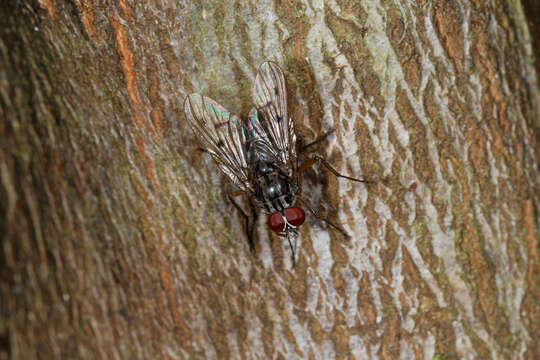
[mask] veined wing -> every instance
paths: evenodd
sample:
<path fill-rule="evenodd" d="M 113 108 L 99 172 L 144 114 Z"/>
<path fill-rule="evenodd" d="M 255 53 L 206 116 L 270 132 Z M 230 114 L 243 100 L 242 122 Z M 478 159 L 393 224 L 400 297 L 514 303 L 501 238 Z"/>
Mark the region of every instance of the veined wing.
<path fill-rule="evenodd" d="M 233 115 L 226 109 L 208 97 L 197 94 L 191 94 L 186 99 L 184 103 L 184 111 L 189 124 L 203 147 L 209 152 L 220 168 L 233 182 L 237 186 L 244 191 L 250 190 L 250 185 L 248 181 L 247 163 L 245 150 L 246 138 L 246 132 L 242 122 L 237 116 Z"/>
<path fill-rule="evenodd" d="M 259 68 L 254 89 L 254 101 L 257 113 L 250 117 L 248 124 L 250 132 L 257 138 L 266 139 L 269 143 L 271 148 L 275 149 L 277 158 L 287 167 L 294 170 L 296 169 L 296 152 L 295 145 L 296 139 L 293 120 L 287 116 L 287 97 L 285 79 L 281 69 L 275 62 L 264 62 Z"/>

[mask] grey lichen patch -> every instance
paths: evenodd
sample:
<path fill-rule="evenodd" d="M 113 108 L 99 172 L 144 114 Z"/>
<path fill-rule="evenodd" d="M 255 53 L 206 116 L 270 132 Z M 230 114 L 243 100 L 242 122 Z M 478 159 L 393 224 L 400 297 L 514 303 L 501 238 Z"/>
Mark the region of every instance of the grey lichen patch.
<path fill-rule="evenodd" d="M 357 3 L 351 7 L 356 8 L 355 11 L 349 12 L 345 12 L 345 14 L 356 14 L 356 16 L 347 19 L 332 12 L 332 10 L 328 8 L 326 9 L 325 16 L 328 26 L 336 40 L 339 50 L 343 53 L 350 59 L 353 69 L 361 69 L 363 64 L 356 62 L 359 60 L 366 60 L 368 51 L 364 42 L 364 38 L 369 30 L 361 25 L 365 19 L 361 5 Z"/>

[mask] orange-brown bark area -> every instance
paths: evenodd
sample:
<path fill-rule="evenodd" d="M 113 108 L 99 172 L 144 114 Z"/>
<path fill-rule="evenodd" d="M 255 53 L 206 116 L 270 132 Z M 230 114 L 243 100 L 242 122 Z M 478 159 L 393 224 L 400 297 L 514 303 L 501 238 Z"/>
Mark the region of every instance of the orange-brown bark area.
<path fill-rule="evenodd" d="M 77 1 L 36 0 L 0 4 L 0 89 L 0 359 L 68 358 L 177 359 L 254 358 L 372 359 L 421 358 L 430 359 L 479 358 L 538 359 L 540 330 L 539 250 L 540 200 L 538 81 L 531 54 L 532 35 L 518 2 L 301 0 L 289 1 Z M 334 177 L 315 165 L 302 175 L 302 197 L 320 213 L 346 229 L 349 239 L 309 214 L 297 243 L 296 265 L 293 269 L 287 243 L 264 228 L 265 215 L 257 223 L 254 254 L 249 251 L 243 219 L 225 195 L 234 189 L 198 145 L 182 113 L 183 98 L 192 91 L 205 94 L 242 116 L 253 106 L 250 93 L 258 65 L 266 59 L 278 62 L 287 76 L 289 110 L 299 136 L 308 141 L 332 128 L 336 132 L 313 148 L 341 172 L 377 180 L 375 185 L 354 184 Z"/>

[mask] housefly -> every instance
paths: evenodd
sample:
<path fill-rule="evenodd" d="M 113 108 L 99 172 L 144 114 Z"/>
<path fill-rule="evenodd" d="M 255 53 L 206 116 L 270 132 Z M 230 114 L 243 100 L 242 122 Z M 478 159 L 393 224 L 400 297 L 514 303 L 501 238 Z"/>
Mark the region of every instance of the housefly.
<path fill-rule="evenodd" d="M 268 215 L 267 222 L 270 229 L 287 239 L 291 250 L 293 265 L 295 261 L 295 249 L 292 245 L 298 235 L 298 228 L 305 220 L 306 215 L 302 207 L 296 206 L 299 200 L 315 217 L 320 218 L 301 196 L 300 174 L 316 162 L 320 162 L 335 175 L 354 181 L 370 183 L 370 180 L 353 178 L 340 174 L 322 157 L 315 155 L 300 163 L 300 157 L 305 150 L 328 135 L 331 131 L 309 144 L 302 146 L 297 139 L 294 123 L 287 113 L 287 96 L 285 80 L 282 69 L 275 63 L 268 61 L 259 67 L 253 92 L 254 107 L 246 119 L 241 119 L 210 98 L 197 94 L 188 95 L 184 103 L 184 110 L 187 121 L 205 152 L 209 153 L 219 168 L 239 190 L 237 194 L 246 194 L 252 207 L 261 209 Z M 239 209 L 246 218 L 246 224 L 249 224 L 247 213 L 229 196 L 234 205 Z M 346 235 L 345 231 L 327 219 L 321 218 L 330 225 Z M 247 225 L 250 246 L 253 251 L 252 229 Z"/>

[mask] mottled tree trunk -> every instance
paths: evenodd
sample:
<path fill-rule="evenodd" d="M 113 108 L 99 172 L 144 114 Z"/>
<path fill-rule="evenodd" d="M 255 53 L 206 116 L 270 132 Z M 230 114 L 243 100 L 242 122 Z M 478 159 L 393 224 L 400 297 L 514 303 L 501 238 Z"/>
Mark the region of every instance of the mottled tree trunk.
<path fill-rule="evenodd" d="M 520 1 L 315 0 L 147 1 L 45 0 L 24 2 L 11 0 L 0 4 L 0 176 L 1 286 L 0 359 L 69 358 L 167 359 L 242 358 L 254 359 L 331 358 L 384 359 L 539 359 L 540 306 L 538 245 L 540 220 L 540 99 L 532 39 Z M 304 176 L 304 192 L 320 207 L 319 193 L 333 210 L 328 214 L 352 236 L 348 239 L 312 217 L 302 226 L 296 268 L 292 268 L 287 244 L 266 229 L 262 215 L 258 222 L 255 254 L 250 253 L 241 217 L 226 199 L 227 181 L 204 153 L 199 152 L 182 114 L 182 99 L 191 92 L 203 92 L 242 116 L 251 108 L 251 90 L 257 66 L 266 59 L 279 62 L 287 76 L 291 112 L 300 135 L 310 140 L 333 127 L 335 134 L 317 148 L 343 173 L 368 176 L 380 182 L 369 186 L 338 180 L 318 167 Z"/>

